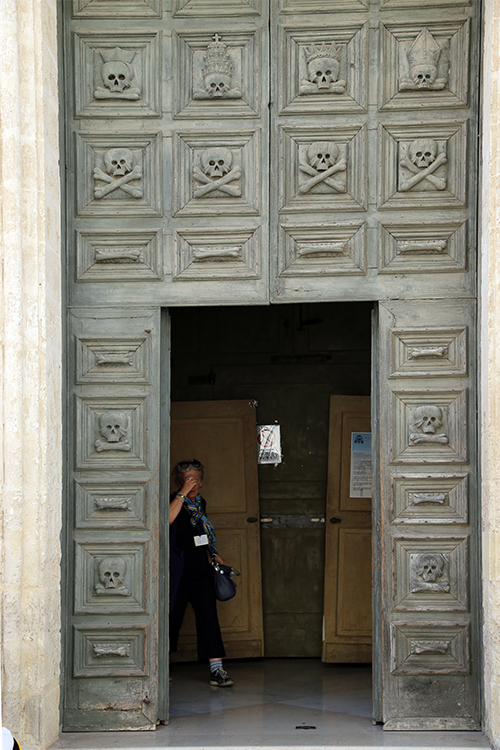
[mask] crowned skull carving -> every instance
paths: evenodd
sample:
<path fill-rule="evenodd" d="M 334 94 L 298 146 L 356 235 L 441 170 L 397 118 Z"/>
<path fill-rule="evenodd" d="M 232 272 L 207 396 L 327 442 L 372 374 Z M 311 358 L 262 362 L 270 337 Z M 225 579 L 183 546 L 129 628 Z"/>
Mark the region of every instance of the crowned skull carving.
<path fill-rule="evenodd" d="M 134 198 L 143 198 L 143 192 L 142 187 L 130 184 L 142 178 L 142 168 L 139 164 L 135 164 L 135 159 L 134 154 L 131 149 L 124 147 L 112 148 L 105 152 L 102 158 L 102 162 L 106 171 L 102 170 L 101 166 L 96 165 L 94 169 L 94 179 L 96 183 L 94 189 L 94 198 L 101 199 L 119 189 L 128 195 Z"/>
<path fill-rule="evenodd" d="M 324 42 L 320 44 L 313 44 L 303 49 L 307 66 L 308 80 L 302 80 L 299 90 L 300 95 L 311 94 L 344 94 L 347 81 L 339 79 L 340 67 L 340 61 L 342 49 L 333 42 Z"/>
<path fill-rule="evenodd" d="M 201 154 L 198 160 L 202 167 L 195 166 L 193 172 L 194 179 L 202 186 L 194 188 L 194 198 L 208 197 L 217 198 L 228 196 L 241 197 L 241 189 L 240 185 L 229 184 L 240 180 L 242 172 L 240 166 L 233 164 L 234 158 L 233 153 L 229 148 L 220 146 L 205 149 Z"/>
<path fill-rule="evenodd" d="M 409 71 L 409 77 L 403 77 L 400 82 L 399 91 L 411 90 L 416 91 L 436 91 L 443 90 L 447 83 L 446 72 L 439 78 L 439 68 L 443 50 L 429 30 L 424 28 L 418 35 L 412 44 L 406 55 Z"/>
<path fill-rule="evenodd" d="M 437 592 L 450 592 L 450 584 L 445 574 L 446 564 L 446 557 L 440 553 L 423 553 L 418 555 L 412 555 L 410 566 L 411 568 L 411 578 L 410 585 L 411 593 L 417 593 L 430 591 Z"/>
<path fill-rule="evenodd" d="M 117 47 L 113 49 L 104 49 L 99 51 L 103 62 L 100 73 L 103 85 L 96 88 L 93 96 L 97 99 L 115 99 L 136 100 L 140 98 L 141 94 L 140 88 L 137 84 L 135 70 L 133 63 L 135 56 L 135 50 L 127 50 Z"/>
<path fill-rule="evenodd" d="M 435 405 L 421 405 L 414 409 L 411 416 L 411 420 L 409 442 L 410 445 L 415 445 L 423 443 L 435 443 L 448 444 L 449 440 L 443 429 L 443 413 L 441 408 Z"/>
<path fill-rule="evenodd" d="M 440 146 L 436 140 L 429 137 L 415 139 L 407 146 L 400 144 L 401 153 L 400 166 L 400 179 L 399 188 L 401 192 L 414 191 L 445 190 L 447 186 L 447 177 L 446 168 L 447 160 L 444 142 Z"/>
<path fill-rule="evenodd" d="M 345 176 L 347 165 L 343 147 L 332 141 L 325 141 L 311 143 L 305 151 L 305 159 L 299 159 L 299 170 L 309 177 L 299 185 L 299 193 L 305 194 L 316 188 L 315 192 L 332 193 L 341 193 L 346 191 L 346 181 Z"/>
<path fill-rule="evenodd" d="M 128 584 L 124 581 L 127 569 L 126 561 L 122 558 L 118 557 L 105 557 L 99 563 L 98 568 L 99 582 L 95 584 L 95 590 L 96 594 L 116 595 L 129 596 Z"/>
<path fill-rule="evenodd" d="M 195 57 L 193 74 L 195 81 L 199 76 L 203 81 L 203 86 L 194 87 L 193 99 L 236 99 L 241 98 L 241 89 L 232 86 L 233 66 L 227 45 L 222 41 L 222 37 L 218 34 L 213 35 L 214 42 L 209 44 L 203 58 L 203 63 L 200 69 L 196 69 L 197 58 Z"/>
<path fill-rule="evenodd" d="M 129 417 L 126 412 L 120 411 L 109 411 L 100 415 L 98 421 L 100 437 L 95 442 L 96 450 L 99 452 L 111 450 L 126 451 L 131 451 L 131 446 L 129 436 Z"/>

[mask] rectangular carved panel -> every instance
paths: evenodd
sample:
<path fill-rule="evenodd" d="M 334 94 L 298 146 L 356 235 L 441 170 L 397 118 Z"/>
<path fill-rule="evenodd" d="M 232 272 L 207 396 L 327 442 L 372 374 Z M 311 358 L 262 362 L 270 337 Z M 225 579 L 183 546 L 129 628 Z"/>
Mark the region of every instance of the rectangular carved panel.
<path fill-rule="evenodd" d="M 466 268 L 468 235 L 467 222 L 451 220 L 447 222 L 433 220 L 414 223 L 384 222 L 379 225 L 380 257 L 380 273 L 394 273 L 457 272 L 464 272 Z"/>
<path fill-rule="evenodd" d="M 467 340 L 467 327 L 452 328 L 438 327 L 430 327 L 426 329 L 394 329 L 390 332 L 392 336 L 391 371 L 389 377 L 411 377 L 460 376 L 464 377 L 468 375 Z"/>
<path fill-rule="evenodd" d="M 343 225 L 339 222 L 331 222 L 327 224 L 284 224 L 280 226 L 280 238 L 279 255 L 281 270 L 280 276 L 322 276 L 342 274 L 363 275 L 366 271 L 366 236 L 365 225 L 358 222 Z"/>
<path fill-rule="evenodd" d="M 151 378 L 150 367 L 150 352 L 151 346 L 147 336 L 126 338 L 108 337 L 103 336 L 91 338 L 76 337 L 76 367 L 77 371 L 76 384 L 93 383 L 114 383 L 119 379 L 122 384 L 135 383 L 149 383 Z"/>
<path fill-rule="evenodd" d="M 393 393 L 393 427 L 390 446 L 391 463 L 448 463 L 467 463 L 467 390 L 445 390 L 433 389 L 429 391 L 399 391 Z"/>
<path fill-rule="evenodd" d="M 258 15 L 261 11 L 261 0 L 174 0 L 174 16 L 184 17 L 209 16 L 247 16 Z"/>
<path fill-rule="evenodd" d="M 80 32 L 75 35 L 75 117 L 132 117 L 137 118 L 150 116 L 161 117 L 161 90 L 158 72 L 161 67 L 161 49 L 159 33 L 110 33 Z"/>
<path fill-rule="evenodd" d="M 162 280 L 162 259 L 163 239 L 161 230 L 116 229 L 112 231 L 89 229 L 76 232 L 76 278 L 78 282 L 113 281 L 125 281 Z"/>
<path fill-rule="evenodd" d="M 174 279 L 178 281 L 189 280 L 204 280 L 211 281 L 218 279 L 258 278 L 260 274 L 260 259 L 262 250 L 260 240 L 260 228 L 248 229 L 229 229 L 198 228 L 179 230 L 174 237 Z"/>
<path fill-rule="evenodd" d="M 423 612 L 428 611 L 468 611 L 469 603 L 469 578 L 468 541 L 467 537 L 453 537 L 447 536 L 419 537 L 394 538 L 394 611 L 406 610 Z"/>
<path fill-rule="evenodd" d="M 123 613 L 137 613 L 145 611 L 145 600 L 144 596 L 147 568 L 146 543 L 118 543 L 99 543 L 76 543 L 76 580 L 78 584 L 75 588 L 75 613 L 114 614 Z"/>
<path fill-rule="evenodd" d="M 147 627 L 140 627 L 89 628 L 78 624 L 74 629 L 74 652 L 73 673 L 74 677 L 106 677 L 136 675 L 146 675 Z"/>
<path fill-rule="evenodd" d="M 391 484 L 392 512 L 393 522 L 399 524 L 466 524 L 468 520 L 468 477 L 467 473 L 459 474 L 429 474 L 413 474 L 393 476 Z"/>
<path fill-rule="evenodd" d="M 391 672 L 396 675 L 413 674 L 466 674 L 470 673 L 469 656 L 469 625 L 465 623 L 459 623 L 433 622 L 431 626 L 427 623 L 408 623 L 396 622 L 391 624 L 391 639 L 392 665 Z"/>
<path fill-rule="evenodd" d="M 120 16 L 126 18 L 157 17 L 161 16 L 161 0 L 73 0 L 73 16 L 76 18 L 111 18 L 115 19 Z"/>
<path fill-rule="evenodd" d="M 121 529 L 134 528 L 147 528 L 148 508 L 148 483 L 144 481 L 129 481 L 121 479 L 111 482 L 79 481 L 75 482 L 75 528 Z"/>

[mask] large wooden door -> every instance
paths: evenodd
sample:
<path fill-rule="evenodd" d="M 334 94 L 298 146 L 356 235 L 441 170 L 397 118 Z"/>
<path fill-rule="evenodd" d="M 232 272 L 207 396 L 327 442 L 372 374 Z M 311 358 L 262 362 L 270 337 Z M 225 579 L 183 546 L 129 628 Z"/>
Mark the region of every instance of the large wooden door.
<path fill-rule="evenodd" d="M 237 594 L 233 600 L 218 603 L 219 617 L 227 656 L 235 658 L 260 657 L 264 654 L 261 573 L 260 535 L 256 440 L 256 411 L 254 401 L 230 401 L 188 402 L 172 403 L 171 422 L 171 466 L 180 460 L 195 457 L 204 464 L 206 471 L 202 492 L 207 501 L 208 514 L 215 528 L 220 553 L 228 563 L 241 572 L 241 579 L 236 578 Z M 178 652 L 171 654 L 171 661 L 196 659 L 196 633 L 192 611 L 190 606 L 180 634 Z"/>
<path fill-rule="evenodd" d="M 366 448 L 371 445 L 367 436 L 371 438 L 370 397 L 332 396 L 330 400 L 330 416 L 328 458 L 328 476 L 325 524 L 325 576 L 322 660 L 328 662 L 345 662 L 366 663 L 372 661 L 372 539 L 371 492 L 365 489 L 365 477 L 358 476 L 367 469 L 370 452 L 362 450 L 357 453 L 361 459 L 356 466 L 352 465 L 353 446 Z M 351 480 L 351 471 L 355 468 L 358 475 Z"/>

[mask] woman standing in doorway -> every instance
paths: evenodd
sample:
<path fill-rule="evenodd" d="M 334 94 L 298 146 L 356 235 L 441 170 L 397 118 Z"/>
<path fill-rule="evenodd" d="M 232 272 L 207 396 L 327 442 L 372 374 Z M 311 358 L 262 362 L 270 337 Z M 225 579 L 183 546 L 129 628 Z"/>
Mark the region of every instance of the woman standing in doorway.
<path fill-rule="evenodd" d="M 178 637 L 188 602 L 192 605 L 195 614 L 198 657 L 199 661 L 208 659 L 210 666 L 210 686 L 228 687 L 234 684 L 223 667 L 222 660 L 225 654 L 217 612 L 212 568 L 210 558 L 221 564 L 226 564 L 217 552 L 217 543 L 213 527 L 206 514 L 206 502 L 200 493 L 205 468 L 197 459 L 178 462 L 171 473 L 173 482 L 180 490 L 171 496 L 170 509 L 170 647 L 173 652 L 177 650 Z"/>

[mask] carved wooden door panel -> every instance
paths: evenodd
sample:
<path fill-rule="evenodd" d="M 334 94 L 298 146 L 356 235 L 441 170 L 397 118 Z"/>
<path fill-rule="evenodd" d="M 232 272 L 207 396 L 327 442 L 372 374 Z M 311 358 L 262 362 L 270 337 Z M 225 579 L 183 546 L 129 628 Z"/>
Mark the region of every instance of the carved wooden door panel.
<path fill-rule="evenodd" d="M 68 478 L 66 514 L 72 534 L 68 541 L 64 567 L 67 584 L 65 651 L 67 655 L 63 722 L 66 730 L 135 729 L 155 728 L 158 711 L 158 636 L 160 599 L 158 595 L 159 569 L 159 415 L 160 395 L 159 378 L 160 314 L 156 309 L 74 309 L 71 315 L 68 411 L 74 433 L 68 443 Z"/>
<path fill-rule="evenodd" d="M 380 514 L 375 519 L 375 526 L 380 523 L 382 544 L 377 568 L 381 567 L 381 595 L 376 600 L 382 631 L 378 645 L 384 655 L 382 680 L 384 729 L 479 729 L 479 655 L 478 608 L 479 591 L 478 508 L 475 474 L 476 470 L 475 325 L 475 302 L 467 301 L 399 302 L 381 304 L 379 325 L 380 373 L 376 394 L 379 401 Z"/>

